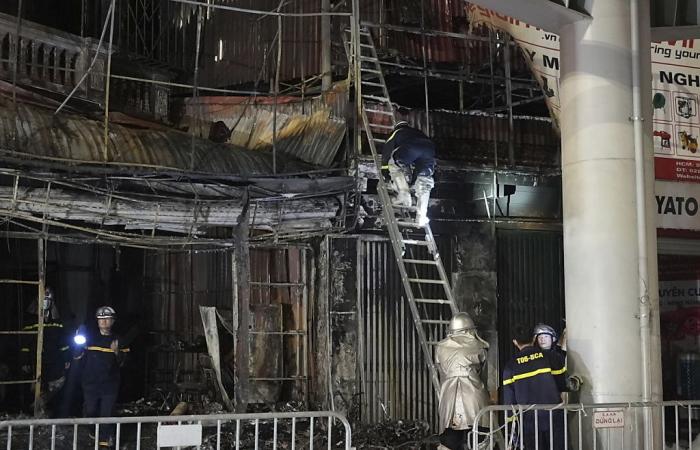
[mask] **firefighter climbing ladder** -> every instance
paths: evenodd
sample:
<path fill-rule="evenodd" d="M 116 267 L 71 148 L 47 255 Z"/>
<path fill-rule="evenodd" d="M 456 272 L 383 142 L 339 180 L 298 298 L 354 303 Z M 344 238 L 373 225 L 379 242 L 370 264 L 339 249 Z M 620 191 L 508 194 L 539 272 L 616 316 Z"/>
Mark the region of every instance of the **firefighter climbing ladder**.
<path fill-rule="evenodd" d="M 387 185 L 380 174 L 377 187 L 386 225 L 417 334 L 431 377 L 434 388 L 439 394 L 440 385 L 437 369 L 434 363 L 432 348 L 442 337 L 451 317 L 457 310 L 448 279 L 430 225 L 420 226 L 415 225 L 415 207 L 394 207 Z M 381 173 L 381 160 L 376 144 L 384 144 L 386 140 L 374 137 L 374 131 L 387 135 L 392 131 L 395 115 L 371 34 L 366 28 L 360 28 L 357 38 L 360 44 L 354 46 L 347 29 L 345 35 L 346 50 L 355 64 L 356 89 L 360 90 L 362 100 L 361 117 L 368 142 L 379 173 Z M 433 294 L 431 299 L 422 293 L 427 284 L 438 289 L 429 289 Z M 374 92 L 380 90 L 382 94 L 374 95 L 364 92 Z M 353 57 L 356 52 L 360 54 L 356 61 Z"/>

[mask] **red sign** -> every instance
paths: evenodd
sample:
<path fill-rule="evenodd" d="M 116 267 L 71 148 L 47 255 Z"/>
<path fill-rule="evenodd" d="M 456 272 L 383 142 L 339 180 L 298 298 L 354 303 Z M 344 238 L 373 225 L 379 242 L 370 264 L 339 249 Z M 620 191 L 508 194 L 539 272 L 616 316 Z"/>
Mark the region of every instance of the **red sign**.
<path fill-rule="evenodd" d="M 675 181 L 700 183 L 700 161 L 673 158 L 655 157 L 655 171 L 656 179 L 672 180 Z"/>

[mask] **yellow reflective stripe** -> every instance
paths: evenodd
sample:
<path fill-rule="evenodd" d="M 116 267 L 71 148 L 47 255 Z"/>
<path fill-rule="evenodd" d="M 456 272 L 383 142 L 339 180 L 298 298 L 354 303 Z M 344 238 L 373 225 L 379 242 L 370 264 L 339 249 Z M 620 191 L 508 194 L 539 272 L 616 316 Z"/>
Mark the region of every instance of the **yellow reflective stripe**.
<path fill-rule="evenodd" d="M 401 128 L 398 129 L 394 131 L 393 132 L 387 140 L 386 143 L 387 143 L 392 140 Z"/>
<path fill-rule="evenodd" d="M 88 345 L 87 350 L 99 351 L 104 352 L 109 352 L 114 353 L 114 350 L 110 349 L 112 348 L 107 348 L 95 346 L 89 346 Z"/>
<path fill-rule="evenodd" d="M 389 169 L 390 166 L 387 164 L 388 165 L 383 165 L 381 168 L 382 170 L 387 169 Z"/>
<path fill-rule="evenodd" d="M 28 352 L 32 351 L 28 348 L 24 347 L 25 348 L 21 348 L 20 351 L 23 352 Z"/>
<path fill-rule="evenodd" d="M 87 350 L 99 351 L 103 352 L 114 353 L 114 352 L 115 351 L 110 348 L 101 347 L 95 346 L 89 346 L 88 345 Z M 122 348 L 124 349 L 119 349 L 120 352 L 130 352 L 130 348 Z"/>
<path fill-rule="evenodd" d="M 509 417 L 505 421 L 509 423 L 517 420 L 517 416 L 515 415 L 513 415 Z"/>
<path fill-rule="evenodd" d="M 553 370 L 550 372 L 554 375 L 560 375 L 566 372 L 567 371 L 566 367 L 562 367 L 564 368 L 557 370 Z"/>
<path fill-rule="evenodd" d="M 538 375 L 546 373 L 552 373 L 552 368 L 542 368 L 534 371 L 516 375 L 509 379 L 503 380 L 503 385 L 507 385 L 519 380 L 532 377 Z"/>
<path fill-rule="evenodd" d="M 69 349 L 71 347 L 67 346 L 63 346 L 65 347 L 61 347 L 60 350 L 61 351 L 65 351 Z"/>

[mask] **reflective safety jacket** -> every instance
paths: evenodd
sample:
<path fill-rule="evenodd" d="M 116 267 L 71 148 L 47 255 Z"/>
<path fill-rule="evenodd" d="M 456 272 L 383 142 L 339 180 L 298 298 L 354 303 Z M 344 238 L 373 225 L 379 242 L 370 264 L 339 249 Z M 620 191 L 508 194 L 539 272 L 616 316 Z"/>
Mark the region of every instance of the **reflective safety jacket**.
<path fill-rule="evenodd" d="M 564 359 L 556 352 L 543 350 L 533 346 L 527 346 L 515 355 L 506 365 L 503 372 L 503 395 L 504 404 L 512 405 L 547 404 L 561 404 L 561 392 L 566 392 L 566 369 Z M 538 415 L 540 429 L 549 427 L 542 422 L 548 422 L 548 415 L 546 411 L 541 411 Z"/>
<path fill-rule="evenodd" d="M 115 393 L 118 389 L 120 380 L 120 369 L 124 362 L 125 356 L 130 350 L 128 347 L 119 347 L 119 351 L 115 352 L 111 347 L 112 341 L 120 339 L 116 334 L 107 335 L 103 335 L 98 332 L 94 335 L 88 337 L 84 353 L 81 359 L 84 359 L 83 366 L 83 381 L 82 383 L 84 387 L 98 387 L 102 389 L 112 389 Z"/>
<path fill-rule="evenodd" d="M 65 364 L 70 361 L 71 356 L 68 341 L 68 337 L 63 326 L 60 322 L 50 320 L 43 323 L 42 358 L 42 373 L 41 377 L 44 382 L 53 381 L 63 377 L 65 370 Z M 21 365 L 25 365 L 30 367 L 33 374 L 36 362 L 36 356 L 37 334 L 26 334 L 21 337 L 20 356 Z M 32 316 L 32 322 L 23 327 L 23 331 L 35 332 L 38 331 L 37 316 Z"/>
<path fill-rule="evenodd" d="M 442 381 L 439 402 L 440 430 L 447 428 L 462 430 L 472 427 L 476 416 L 481 409 L 489 405 L 489 397 L 481 377 L 481 369 L 486 360 L 488 345 L 474 331 L 450 336 L 439 342 L 436 348 L 436 364 L 440 371 Z M 488 426 L 487 422 L 483 425 Z"/>

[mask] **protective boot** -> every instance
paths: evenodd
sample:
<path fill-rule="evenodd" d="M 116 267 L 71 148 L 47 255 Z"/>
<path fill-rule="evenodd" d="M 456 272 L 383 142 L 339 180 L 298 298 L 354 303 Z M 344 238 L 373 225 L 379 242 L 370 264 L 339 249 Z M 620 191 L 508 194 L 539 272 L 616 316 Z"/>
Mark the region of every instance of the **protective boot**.
<path fill-rule="evenodd" d="M 418 226 L 425 226 L 429 221 L 427 215 L 430 193 L 434 185 L 434 181 L 432 177 L 433 176 L 419 175 L 414 185 L 414 189 L 417 201 L 416 206 L 417 211 L 416 216 L 416 222 Z"/>
<path fill-rule="evenodd" d="M 392 161 L 389 164 L 389 171 L 392 182 L 392 186 L 396 193 L 394 204 L 398 206 L 403 206 L 408 207 L 412 206 L 412 199 L 408 182 L 404 170 Z"/>

